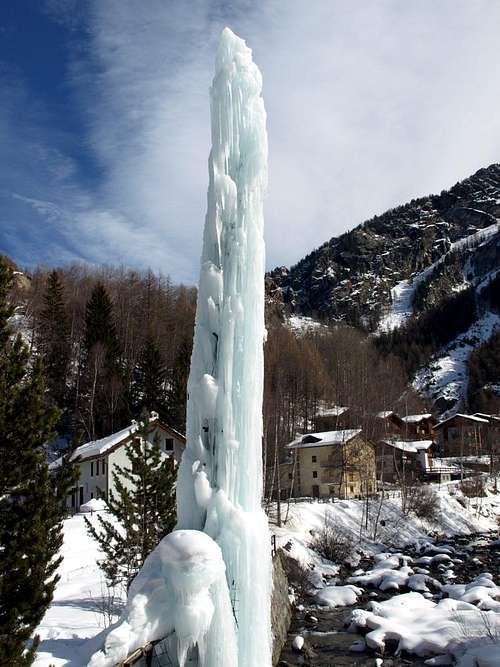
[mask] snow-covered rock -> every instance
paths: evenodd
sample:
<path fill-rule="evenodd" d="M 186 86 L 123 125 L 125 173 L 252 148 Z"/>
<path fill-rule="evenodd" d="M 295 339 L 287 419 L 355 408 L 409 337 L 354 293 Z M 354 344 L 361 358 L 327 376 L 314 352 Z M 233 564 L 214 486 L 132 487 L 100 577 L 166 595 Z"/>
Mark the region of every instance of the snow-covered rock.
<path fill-rule="evenodd" d="M 322 606 L 331 607 L 329 608 L 348 606 L 355 604 L 363 591 L 361 588 L 351 585 L 347 585 L 345 586 L 326 586 L 316 594 L 315 599 L 318 604 Z"/>

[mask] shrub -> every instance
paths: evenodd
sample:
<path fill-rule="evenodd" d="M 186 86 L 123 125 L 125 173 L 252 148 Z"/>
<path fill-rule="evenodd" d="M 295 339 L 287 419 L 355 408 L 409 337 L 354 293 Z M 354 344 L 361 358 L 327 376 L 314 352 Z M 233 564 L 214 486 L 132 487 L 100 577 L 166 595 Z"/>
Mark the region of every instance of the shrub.
<path fill-rule="evenodd" d="M 284 550 L 281 550 L 282 563 L 290 586 L 293 588 L 299 600 L 303 600 L 309 595 L 312 588 L 313 588 L 311 580 L 311 569 L 303 565 Z"/>
<path fill-rule="evenodd" d="M 481 477 L 474 477 L 476 478 L 464 480 L 460 483 L 459 487 L 464 496 L 471 498 L 481 497 L 485 497 L 486 495 L 485 480 Z"/>
<path fill-rule="evenodd" d="M 408 510 L 420 518 L 433 522 L 437 521 L 439 514 L 439 499 L 435 491 L 429 486 L 416 486 L 409 489 L 408 502 Z"/>
<path fill-rule="evenodd" d="M 337 524 L 331 517 L 325 516 L 325 521 L 323 527 L 315 535 L 311 547 L 325 559 L 339 563 L 341 563 L 349 557 L 352 551 L 352 540 L 345 529 Z"/>

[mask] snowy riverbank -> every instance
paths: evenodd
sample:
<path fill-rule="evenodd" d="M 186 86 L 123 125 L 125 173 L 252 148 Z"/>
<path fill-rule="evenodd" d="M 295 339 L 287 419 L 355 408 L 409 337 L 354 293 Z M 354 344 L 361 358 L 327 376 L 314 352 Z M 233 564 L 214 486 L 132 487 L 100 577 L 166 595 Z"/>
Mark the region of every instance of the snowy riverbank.
<path fill-rule="evenodd" d="M 398 499 L 387 501 L 381 509 L 379 520 L 382 525 L 377 539 L 373 539 L 373 514 L 368 515 L 368 529 L 360 533 L 360 522 L 366 523 L 366 508 L 362 501 L 341 501 L 333 504 L 301 502 L 293 506 L 289 522 L 285 527 L 275 529 L 279 545 L 300 562 L 308 580 L 308 587 L 299 586 L 296 590 L 298 601 L 288 642 L 282 655 L 283 664 L 294 665 L 383 665 L 399 666 L 411 662 L 416 665 L 459 665 L 463 667 L 491 667 L 500 665 L 500 589 L 496 580 L 500 556 L 495 538 L 500 514 L 500 496 L 491 494 L 484 498 L 466 499 L 455 490 L 453 495 L 444 487 L 436 490 L 439 505 L 436 522 L 430 523 L 413 516 L 403 517 Z M 325 521 L 337 526 L 352 547 L 349 565 L 325 561 L 310 547 L 325 525 Z"/>

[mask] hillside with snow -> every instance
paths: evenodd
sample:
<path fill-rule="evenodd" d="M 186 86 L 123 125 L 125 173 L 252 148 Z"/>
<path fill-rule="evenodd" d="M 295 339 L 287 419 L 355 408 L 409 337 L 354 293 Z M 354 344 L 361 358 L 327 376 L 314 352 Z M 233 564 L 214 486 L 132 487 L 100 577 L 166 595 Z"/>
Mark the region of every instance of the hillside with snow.
<path fill-rule="evenodd" d="M 441 413 L 453 411 L 459 403 L 467 405 L 468 397 L 469 361 L 472 353 L 490 340 L 499 329 L 500 298 L 500 165 L 493 164 L 439 195 L 421 198 L 377 216 L 338 238 L 333 238 L 289 269 L 281 267 L 267 275 L 267 299 L 283 312 L 293 330 L 300 333 L 318 330 L 315 322 L 326 324 L 343 322 L 385 337 L 383 350 L 401 357 L 415 389 Z M 434 336 L 424 329 L 435 326 L 441 312 L 454 314 L 449 319 L 447 333 Z M 495 387 L 500 386 L 500 376 L 494 368 L 488 382 L 490 403 L 495 401 Z M 462 310 L 465 315 L 457 323 L 458 315 Z"/>

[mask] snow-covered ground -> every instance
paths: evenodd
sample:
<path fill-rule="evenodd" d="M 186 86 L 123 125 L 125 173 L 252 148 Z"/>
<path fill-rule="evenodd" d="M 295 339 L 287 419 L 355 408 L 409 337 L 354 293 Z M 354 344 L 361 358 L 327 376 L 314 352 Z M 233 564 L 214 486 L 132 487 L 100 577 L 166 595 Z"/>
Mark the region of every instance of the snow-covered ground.
<path fill-rule="evenodd" d="M 497 530 L 500 513 L 500 496 L 492 493 L 483 498 L 465 500 L 456 489 L 434 486 L 439 500 L 439 514 L 433 529 L 452 541 L 436 542 L 428 538 L 429 524 L 413 517 L 402 518 L 398 500 L 389 500 L 379 516 L 385 524 L 381 537 L 387 544 L 382 544 L 371 539 L 369 530 L 360 536 L 359 526 L 363 519 L 363 501 L 343 501 L 332 504 L 301 502 L 294 506 L 288 525 L 275 530 L 280 545 L 284 547 L 312 573 L 307 606 L 299 605 L 296 609 L 292 656 L 307 649 L 313 651 L 325 646 L 319 638 L 323 635 L 330 637 L 332 649 L 342 651 L 343 644 L 339 634 L 338 616 L 328 614 L 333 607 L 351 607 L 351 611 L 341 622 L 350 621 L 349 633 L 361 633 L 362 637 L 353 635 L 349 651 L 353 653 L 371 651 L 375 653 L 372 664 L 383 665 L 385 652 L 399 654 L 403 651 L 426 658 L 429 665 L 456 665 L 460 667 L 498 667 L 500 660 L 500 588 L 494 578 L 498 575 L 496 564 L 490 572 L 479 569 L 492 562 L 484 551 L 480 552 L 485 561 L 478 558 L 473 546 L 460 541 L 453 546 L 453 536 Z M 322 560 L 311 548 L 314 533 L 324 527 L 326 518 L 342 528 L 348 541 L 363 559 L 352 559 L 350 576 L 340 580 L 341 571 L 331 563 Z M 493 547 L 496 543 L 490 537 L 471 537 L 471 545 Z M 467 578 L 468 562 L 474 564 L 475 574 Z M 336 654 L 326 652 L 323 664 Z"/>
<path fill-rule="evenodd" d="M 455 403 L 466 394 L 468 379 L 467 363 L 471 353 L 482 343 L 488 340 L 500 325 L 500 316 L 492 312 L 487 312 L 479 319 L 464 333 L 460 335 L 451 343 L 433 357 L 428 365 L 420 370 L 415 377 L 413 384 L 414 388 L 423 396 L 436 400 L 442 398 L 451 405 Z M 443 417 L 448 416 L 445 412 Z"/>
<path fill-rule="evenodd" d="M 321 530 L 327 517 L 340 525 L 353 546 L 353 554 L 358 550 L 373 554 L 385 551 L 387 544 L 397 545 L 426 539 L 429 532 L 435 530 L 448 535 L 494 530 L 497 526 L 495 517 L 500 516 L 500 496 L 493 495 L 480 499 L 470 499 L 466 510 L 455 496 L 449 494 L 447 486 L 436 487 L 440 505 L 439 525 L 430 524 L 415 517 L 404 517 L 401 512 L 399 498 L 384 501 L 380 518 L 386 525 L 380 528 L 375 541 L 371 530 L 363 531 L 360 542 L 360 525 L 363 519 L 365 506 L 364 501 L 350 500 L 325 503 L 303 501 L 291 505 L 287 524 L 281 528 L 273 527 L 278 546 L 289 545 L 290 554 L 304 564 L 313 565 L 312 580 L 319 587 L 324 585 L 323 575 L 337 575 L 338 566 L 321 558 L 311 547 L 314 532 Z M 59 571 L 61 575 L 52 604 L 37 630 L 42 640 L 34 667 L 64 666 L 83 667 L 93 652 L 98 649 L 101 641 L 100 634 L 105 629 L 105 619 L 100 609 L 105 602 L 106 590 L 102 574 L 97 564 L 100 555 L 96 544 L 86 531 L 83 515 L 79 514 L 64 521 L 64 543 L 61 552 L 64 558 Z M 345 603 L 356 597 L 355 586 L 349 586 L 342 590 L 324 590 L 324 603 Z M 116 599 L 116 610 L 120 611 L 124 600 L 123 596 Z M 98 514 L 86 515 L 95 525 Z M 373 517 L 375 504 L 370 510 Z M 88 640 L 98 635 L 92 642 Z"/>
<path fill-rule="evenodd" d="M 105 617 L 101 610 L 103 606 L 107 606 L 107 591 L 102 572 L 96 563 L 100 555 L 96 542 L 88 535 L 83 514 L 78 514 L 64 521 L 64 542 L 60 553 L 64 558 L 58 570 L 61 578 L 56 587 L 54 598 L 49 609 L 36 632 L 41 636 L 41 642 L 34 667 L 43 667 L 69 665 L 73 667 L 84 667 L 93 649 L 86 640 L 99 634 L 105 628 Z M 115 599 L 115 609 L 119 614 L 123 605 L 124 594 Z M 98 514 L 85 515 L 96 526 Z"/>
<path fill-rule="evenodd" d="M 362 500 L 342 500 L 331 503 L 309 502 L 305 501 L 291 504 L 287 523 L 280 528 L 273 526 L 278 548 L 288 545 L 289 554 L 304 565 L 313 566 L 313 580 L 321 580 L 324 575 L 337 574 L 338 567 L 321 558 L 311 547 L 314 534 L 322 530 L 327 520 L 340 528 L 355 550 L 368 554 L 374 554 L 386 549 L 388 544 L 395 547 L 425 539 L 430 532 L 436 531 L 449 536 L 489 531 L 497 529 L 496 517 L 500 517 L 500 495 L 491 495 L 485 498 L 469 499 L 467 508 L 458 500 L 458 491 L 450 486 L 451 491 L 457 495 L 450 495 L 448 486 L 433 486 L 439 500 L 438 523 L 430 523 L 413 515 L 405 516 L 401 511 L 401 498 L 385 499 L 381 509 L 379 525 L 375 539 L 373 533 L 374 518 L 379 506 L 375 501 L 370 505 L 368 529 L 360 531 L 360 526 L 364 524 L 366 505 Z"/>

